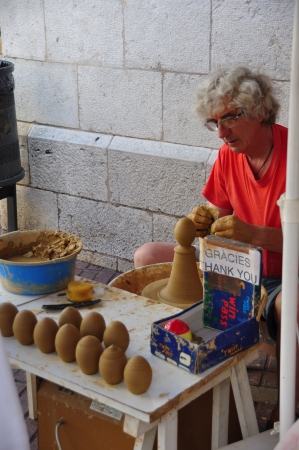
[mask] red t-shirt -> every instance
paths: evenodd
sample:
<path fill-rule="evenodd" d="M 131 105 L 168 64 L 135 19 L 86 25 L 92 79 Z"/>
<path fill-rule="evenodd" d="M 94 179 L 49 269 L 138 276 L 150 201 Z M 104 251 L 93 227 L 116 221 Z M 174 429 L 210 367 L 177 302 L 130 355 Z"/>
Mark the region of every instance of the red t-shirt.
<path fill-rule="evenodd" d="M 269 168 L 263 177 L 256 181 L 247 160 L 246 155 L 233 153 L 225 143 L 220 149 L 208 180 L 202 192 L 205 198 L 214 205 L 220 208 L 228 209 L 232 209 L 237 217 L 246 222 L 255 225 L 282 228 L 280 216 L 280 212 L 277 201 L 285 191 L 286 181 L 287 132 L 287 128 L 276 124 L 272 126 L 274 145 L 272 159 Z M 263 276 L 277 278 L 282 277 L 282 254 L 265 250 L 263 250 Z"/>

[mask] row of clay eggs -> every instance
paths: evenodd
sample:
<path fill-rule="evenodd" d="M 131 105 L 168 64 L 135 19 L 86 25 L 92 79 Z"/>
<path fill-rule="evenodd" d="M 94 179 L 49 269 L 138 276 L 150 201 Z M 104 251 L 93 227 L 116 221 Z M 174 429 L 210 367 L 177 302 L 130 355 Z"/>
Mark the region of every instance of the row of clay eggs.
<path fill-rule="evenodd" d="M 17 307 L 10 303 L 1 303 L 0 308 L 0 328 L 3 336 L 8 337 L 14 335 L 22 345 L 30 345 L 34 342 L 42 353 L 51 353 L 55 351 L 64 362 L 72 362 L 76 360 L 83 373 L 91 375 L 99 371 L 104 380 L 111 385 L 117 384 L 124 380 L 127 387 L 133 394 L 140 394 L 146 392 L 151 383 L 152 377 L 151 367 L 147 360 L 141 356 L 135 355 L 127 361 L 126 353 L 130 340 L 128 330 L 121 321 L 113 321 L 106 327 L 105 320 L 101 314 L 95 311 L 89 313 L 82 318 L 80 312 L 71 306 L 63 310 L 59 317 L 58 325 L 53 318 L 45 317 L 38 321 L 34 313 L 29 310 L 18 311 Z M 105 349 L 101 346 L 104 341 Z"/>

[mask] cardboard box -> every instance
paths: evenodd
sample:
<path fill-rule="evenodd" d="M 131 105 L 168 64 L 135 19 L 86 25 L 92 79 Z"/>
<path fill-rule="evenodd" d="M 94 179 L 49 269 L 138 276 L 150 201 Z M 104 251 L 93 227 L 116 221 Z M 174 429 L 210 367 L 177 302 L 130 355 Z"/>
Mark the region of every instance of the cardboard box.
<path fill-rule="evenodd" d="M 151 353 L 170 363 L 196 374 L 204 371 L 222 362 L 230 357 L 259 342 L 259 323 L 256 318 L 260 301 L 262 268 L 262 252 L 260 248 L 227 239 L 210 236 L 201 240 L 201 263 L 204 274 L 204 299 L 179 313 L 153 323 L 151 329 Z M 164 325 L 167 321 L 176 318 L 181 320 L 189 325 L 193 336 L 192 342 L 163 329 Z"/>
<path fill-rule="evenodd" d="M 121 450 L 133 450 L 135 445 L 135 438 L 125 433 L 123 429 L 124 414 L 108 406 L 92 400 L 86 397 L 72 391 L 59 386 L 46 380 L 43 380 L 38 391 L 37 397 L 38 403 L 38 428 L 39 448 L 42 450 L 57 450 L 61 448 L 64 450 L 96 450 L 101 449 L 112 450 L 116 449 Z M 61 446 L 59 448 L 56 439 L 56 434 L 57 423 L 63 417 L 64 423 L 59 427 L 58 434 Z"/>
<path fill-rule="evenodd" d="M 38 407 L 38 426 L 39 450 L 58 450 L 55 433 L 58 420 L 64 418 L 65 423 L 59 427 L 58 434 L 62 450 L 134 450 L 135 446 L 135 438 L 123 432 L 123 426 L 124 414 L 111 407 L 92 400 L 70 390 L 66 389 L 46 380 L 43 380 L 37 393 Z M 177 446 L 178 450 L 205 450 L 211 448 L 212 426 L 212 416 L 213 394 L 211 389 L 178 411 L 178 427 Z M 230 391 L 229 414 L 228 443 L 232 443 L 242 439 L 234 397 Z M 155 439 L 153 450 L 157 450 L 157 440 Z"/>

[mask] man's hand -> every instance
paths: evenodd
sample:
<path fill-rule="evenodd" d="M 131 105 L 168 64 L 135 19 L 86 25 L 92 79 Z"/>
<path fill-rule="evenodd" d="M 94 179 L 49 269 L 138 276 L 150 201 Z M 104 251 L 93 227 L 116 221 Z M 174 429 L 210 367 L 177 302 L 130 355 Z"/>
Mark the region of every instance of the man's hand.
<path fill-rule="evenodd" d="M 214 222 L 211 227 L 211 233 L 217 236 L 237 240 L 245 243 L 252 244 L 253 238 L 252 226 L 249 224 L 241 220 L 235 215 L 231 215 L 222 217 Z"/>
<path fill-rule="evenodd" d="M 196 236 L 199 237 L 203 237 L 207 235 L 213 221 L 213 217 L 211 213 L 208 211 L 208 207 L 205 205 L 201 206 L 193 207 L 192 211 L 187 217 L 192 220 L 195 225 L 196 229 Z"/>

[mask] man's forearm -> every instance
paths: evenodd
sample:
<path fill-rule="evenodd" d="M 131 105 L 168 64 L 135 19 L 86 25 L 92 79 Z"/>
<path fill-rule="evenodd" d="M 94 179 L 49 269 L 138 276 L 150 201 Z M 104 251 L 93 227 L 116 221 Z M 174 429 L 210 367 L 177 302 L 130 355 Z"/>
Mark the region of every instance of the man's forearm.
<path fill-rule="evenodd" d="M 263 249 L 268 250 L 275 252 L 282 253 L 283 245 L 283 240 L 282 229 L 267 227 L 251 225 L 253 238 L 252 244 L 258 246 L 262 247 Z"/>

